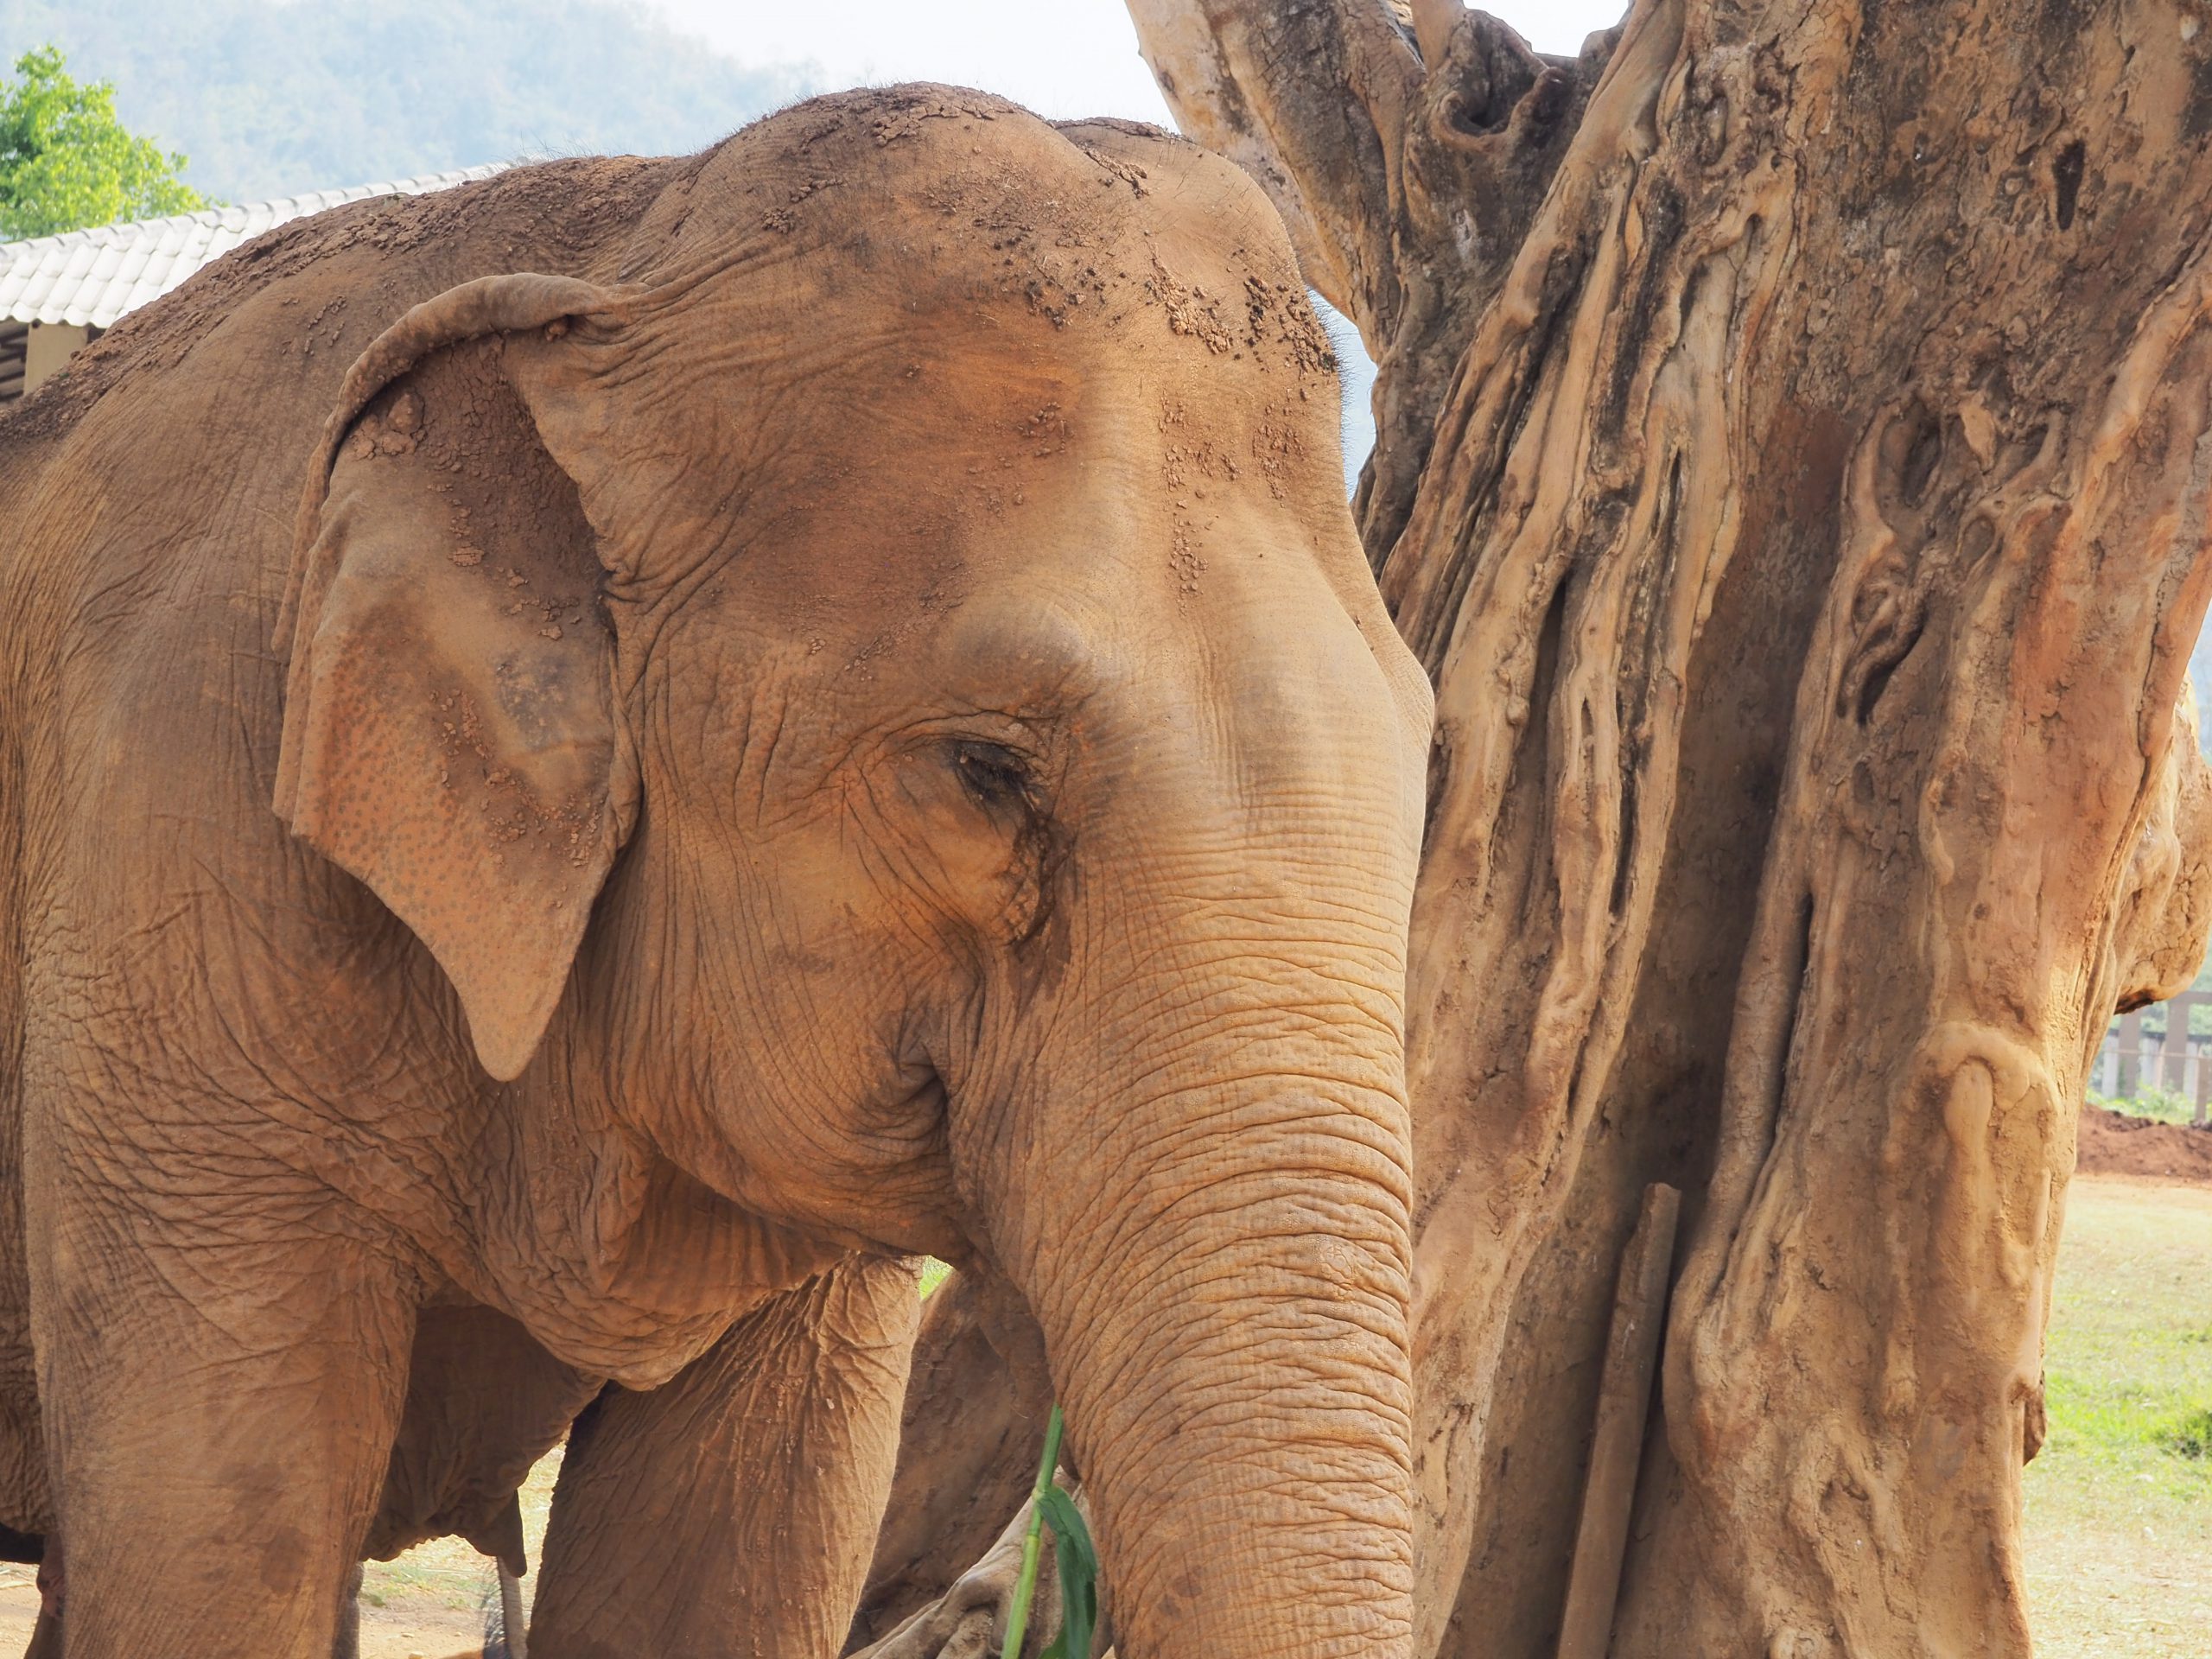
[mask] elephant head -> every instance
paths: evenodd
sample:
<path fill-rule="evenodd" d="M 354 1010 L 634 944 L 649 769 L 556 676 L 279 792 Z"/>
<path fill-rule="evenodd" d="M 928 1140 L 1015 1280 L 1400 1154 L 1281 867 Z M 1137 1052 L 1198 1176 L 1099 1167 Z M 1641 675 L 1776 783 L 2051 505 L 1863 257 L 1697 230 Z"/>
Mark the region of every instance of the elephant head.
<path fill-rule="evenodd" d="M 922 87 L 803 105 L 710 152 L 648 214 L 619 274 L 501 276 L 429 298 L 391 328 L 350 375 L 302 510 L 277 809 L 302 838 L 370 886 L 445 969 L 484 1071 L 525 1089 L 556 1049 L 671 1166 L 765 1217 L 849 1245 L 944 1255 L 1002 1277 L 1034 1313 L 1093 1503 L 1126 1656 L 1389 1656 L 1409 1631 L 1408 1131 L 1402 1074 L 1402 977 L 1428 738 L 1428 690 L 1376 599 L 1342 497 L 1332 368 L 1273 211 L 1236 168 L 1141 129 L 1048 125 L 993 99 Z"/>

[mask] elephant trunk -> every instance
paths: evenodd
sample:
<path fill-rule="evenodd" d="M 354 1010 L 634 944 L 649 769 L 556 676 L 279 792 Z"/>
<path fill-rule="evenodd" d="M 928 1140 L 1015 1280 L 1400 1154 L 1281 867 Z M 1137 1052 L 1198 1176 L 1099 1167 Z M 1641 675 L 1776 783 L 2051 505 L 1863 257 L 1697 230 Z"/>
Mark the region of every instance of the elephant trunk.
<path fill-rule="evenodd" d="M 1117 1044 L 1147 1078 L 1114 1097 L 1059 1102 L 1025 1173 L 1010 1265 L 1042 1325 L 1076 1459 L 1094 1510 L 1122 1659 L 1395 1659 L 1411 1650 L 1408 1153 L 1393 946 L 1378 940 L 1359 962 L 1319 960 L 1313 946 L 1252 951 L 1250 929 L 1237 929 L 1243 961 L 1182 962 L 1146 975 Z M 1185 1005 L 1163 1019 L 1163 998 Z"/>

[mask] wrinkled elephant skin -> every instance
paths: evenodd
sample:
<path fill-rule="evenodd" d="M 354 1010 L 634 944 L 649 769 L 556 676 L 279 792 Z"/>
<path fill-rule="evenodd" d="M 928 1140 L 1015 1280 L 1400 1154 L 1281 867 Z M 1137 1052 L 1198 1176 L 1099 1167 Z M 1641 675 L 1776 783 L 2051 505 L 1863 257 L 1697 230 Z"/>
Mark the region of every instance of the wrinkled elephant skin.
<path fill-rule="evenodd" d="M 1377 603 L 1340 493 L 1333 370 L 1272 211 L 1236 170 L 1164 135 L 1112 124 L 1052 127 L 994 99 L 924 86 L 801 105 L 693 159 L 554 162 L 425 198 L 362 203 L 264 237 L 121 326 L 1 424 L 0 847 L 6 1083 L 0 1116 L 0 1527 L 54 1541 L 68 1659 L 328 1656 L 353 1562 L 448 1531 L 512 1557 L 515 1482 L 573 1422 L 531 1636 L 537 1656 L 836 1653 L 874 1539 L 917 1314 L 911 1257 L 936 1252 L 1007 1287 L 1036 1323 L 1111 1574 L 1124 1659 L 1389 1659 L 1408 1630 L 1408 1194 L 1401 988 L 1430 713 L 1426 687 Z"/>

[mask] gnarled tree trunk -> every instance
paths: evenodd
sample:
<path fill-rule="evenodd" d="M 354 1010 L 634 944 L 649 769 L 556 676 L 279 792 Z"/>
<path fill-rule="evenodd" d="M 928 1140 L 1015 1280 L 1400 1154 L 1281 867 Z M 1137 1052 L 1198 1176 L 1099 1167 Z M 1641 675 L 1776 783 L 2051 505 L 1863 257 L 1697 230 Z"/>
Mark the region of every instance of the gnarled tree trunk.
<path fill-rule="evenodd" d="M 1535 1659 L 1554 1643 L 1617 1263 L 1648 1182 L 1683 1188 L 1685 1239 L 1614 1632 L 1616 1656 L 2024 1656 L 2030 1649 L 2018 1551 L 2019 1467 L 2040 1440 L 2039 1351 L 2082 1085 L 2110 1011 L 2186 983 L 2212 916 L 2212 799 L 2183 702 L 2184 666 L 2212 585 L 2212 13 L 2198 0 L 1647 0 L 1575 60 L 1548 60 L 1457 0 L 1129 0 L 1147 54 L 1185 131 L 1244 164 L 1282 208 L 1313 284 L 1355 321 L 1377 365 L 1377 447 L 1355 504 L 1386 597 L 1437 683 L 1440 720 L 1408 1011 L 1421 1196 L 1416 1328 L 1423 1652 Z"/>
<path fill-rule="evenodd" d="M 1650 0 L 1573 62 L 1539 60 L 1494 20 L 1433 0 L 1400 20 L 1378 0 L 1131 0 L 1148 54 L 1185 130 L 1247 164 L 1293 222 L 1312 281 L 1356 321 L 1378 363 L 1378 446 L 1357 508 L 1399 625 L 1436 676 L 1442 718 L 1411 1009 L 1423 1229 L 1419 1259 L 1425 1613 L 1445 1652 L 1538 1655 L 1554 1638 L 1613 1262 L 1647 1180 L 1682 1184 L 1694 1201 L 1615 1641 L 1621 1655 L 2026 1653 L 2018 1546 L 2018 1471 L 2040 1422 L 2038 1353 L 2078 1099 L 2096 1041 L 2141 950 L 2143 840 L 2202 764 L 2173 741 L 2185 658 L 2205 607 L 2212 462 L 2212 16 L 2183 1 Z M 2202 948 L 2202 902 L 2186 909 L 2167 985 Z"/>

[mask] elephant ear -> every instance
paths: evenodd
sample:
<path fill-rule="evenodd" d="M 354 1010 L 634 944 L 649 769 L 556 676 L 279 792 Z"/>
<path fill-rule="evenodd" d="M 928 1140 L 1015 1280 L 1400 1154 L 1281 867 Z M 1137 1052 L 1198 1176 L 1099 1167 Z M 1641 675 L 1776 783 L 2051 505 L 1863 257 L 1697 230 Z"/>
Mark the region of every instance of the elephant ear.
<path fill-rule="evenodd" d="M 543 355 L 575 350 L 571 322 L 611 316 L 616 296 L 573 279 L 524 275 L 473 282 L 416 308 L 373 343 L 350 371 L 306 485 L 296 537 L 289 611 L 290 662 L 274 808 L 296 836 L 367 885 L 426 945 L 458 992 L 480 1061 L 495 1078 L 513 1079 L 528 1064 L 559 1001 L 594 903 L 634 814 L 635 767 L 613 704 L 614 639 L 601 593 L 605 570 L 573 476 L 548 449 L 534 404 L 574 397 Z M 589 424 L 584 412 L 557 410 L 563 428 Z"/>

